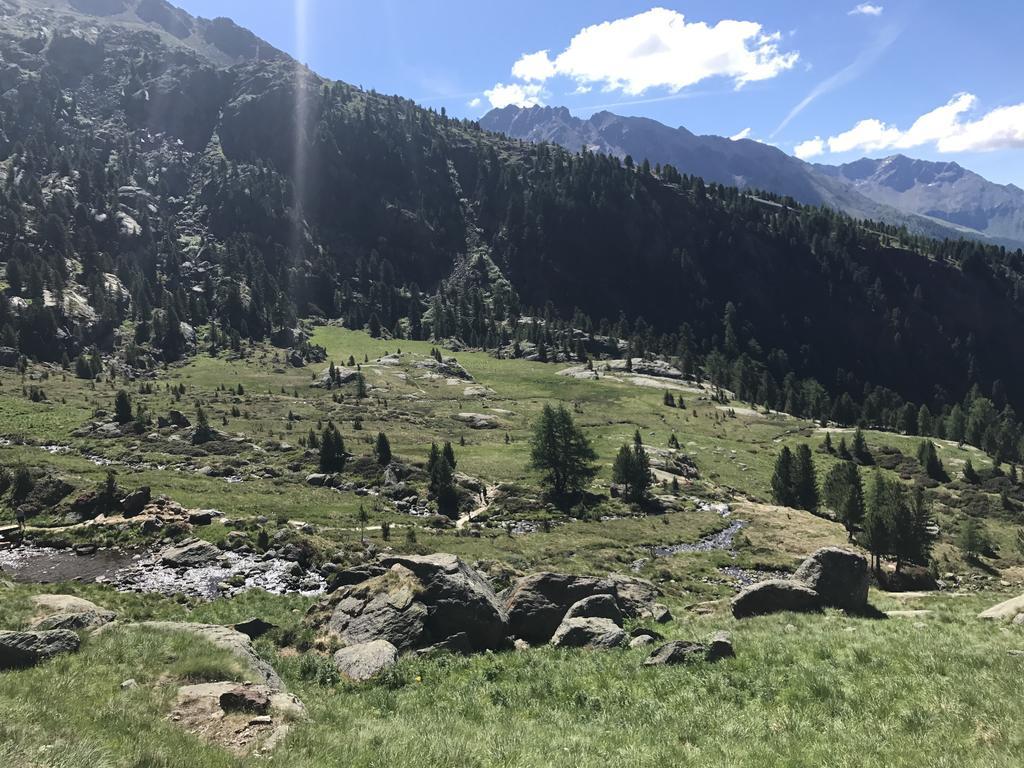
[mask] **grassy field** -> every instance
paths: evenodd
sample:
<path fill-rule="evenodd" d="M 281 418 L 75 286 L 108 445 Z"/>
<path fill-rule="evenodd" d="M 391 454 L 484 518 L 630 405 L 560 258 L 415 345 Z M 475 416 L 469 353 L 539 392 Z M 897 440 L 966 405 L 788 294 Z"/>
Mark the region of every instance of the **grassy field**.
<path fill-rule="evenodd" d="M 306 704 L 310 716 L 271 757 L 238 758 L 189 736 L 166 718 L 177 684 L 247 677 L 232 658 L 196 640 L 123 626 L 87 640 L 82 651 L 32 670 L 0 674 L 0 765 L 21 768 L 280 765 L 343 766 L 1016 766 L 1024 764 L 1024 730 L 1019 723 L 1021 671 L 1024 627 L 1002 627 L 975 620 L 978 610 L 1022 589 L 1024 567 L 1013 542 L 1021 519 L 997 494 L 954 481 L 928 490 L 940 530 L 935 567 L 958 573 L 969 590 L 911 599 L 872 592 L 878 608 L 932 610 L 920 618 L 869 620 L 831 612 L 821 616 L 784 615 L 737 623 L 721 601 L 737 589 L 731 569 L 787 571 L 820 546 L 847 542 L 841 526 L 820 516 L 770 505 L 770 476 L 779 448 L 808 442 L 821 479 L 837 459 L 820 451 L 823 429 L 809 422 L 735 403 L 717 404 L 690 382 L 681 393 L 687 407 L 668 409 L 651 381 L 602 372 L 596 381 L 557 375 L 566 366 L 499 359 L 473 351 L 453 354 L 473 380 L 429 376 L 430 343 L 376 339 L 338 327 L 319 327 L 312 337 L 337 364 L 360 363 L 370 396 L 358 401 L 353 384 L 331 391 L 311 386 L 328 363 L 292 369 L 279 350 L 258 346 L 243 358 L 200 356 L 141 382 L 87 381 L 42 366 L 0 376 L 0 465 L 43 467 L 83 491 L 100 485 L 111 467 L 123 489 L 147 485 L 189 508 L 218 508 L 230 519 L 274 530 L 302 521 L 316 527 L 311 539 L 323 556 L 389 547 L 401 552 L 452 552 L 492 573 L 511 575 L 542 569 L 587 573 L 633 573 L 657 581 L 677 619 L 663 630 L 672 638 L 703 640 L 718 628 L 733 631 L 738 658 L 711 665 L 663 669 L 642 668 L 643 650 L 590 653 L 538 649 L 465 658 L 407 659 L 381 680 L 361 687 L 335 682 L 327 659 L 293 649 L 309 598 L 251 593 L 210 602 L 118 593 L 97 585 L 0 585 L 0 628 L 25 625 L 37 591 L 74 592 L 116 610 L 127 620 L 162 619 L 228 623 L 259 614 L 281 627 L 257 645 Z M 369 458 L 377 431 L 384 431 L 402 463 L 423 463 L 432 442 L 453 441 L 460 471 L 493 488 L 503 483 L 518 505 L 488 507 L 491 520 L 471 531 L 432 527 L 380 496 L 309 486 L 318 458 L 302 441 L 330 419 L 339 425 L 353 459 L 343 476 L 357 486 L 378 481 Z M 590 490 L 601 498 L 580 520 L 544 506 L 528 461 L 531 428 L 543 405 L 564 402 L 595 445 L 601 468 Z M 658 514 L 646 514 L 608 495 L 614 453 L 638 431 L 649 448 L 665 448 L 673 434 L 701 472 Z M 192 420 L 201 406 L 224 439 L 197 449 L 166 428 L 110 439 L 79 430 L 109 410 L 122 386 L 155 417 L 177 408 Z M 134 526 L 75 525 L 59 509 L 34 517 L 30 540 L 149 545 Z M 997 549 L 980 565 L 963 561 L 955 541 L 968 504 L 981 511 Z M 908 475 L 918 438 L 867 430 L 867 442 L 887 473 Z M 727 549 L 653 557 L 654 546 L 697 542 L 738 519 L 746 523 Z M 980 470 L 992 465 L 978 450 L 939 441 L 939 455 L 954 478 L 968 459 Z M 497 418 L 496 429 L 470 429 L 454 417 L 467 411 Z M 513 533 L 506 525 L 520 520 L 548 520 L 532 533 Z M 195 533 L 218 542 L 231 530 L 218 522 Z M 48 400 L 35 403 L 25 395 L 33 385 L 44 389 Z M 369 509 L 370 530 L 359 531 L 359 506 Z M 730 504 L 728 518 L 705 506 L 706 501 Z M 0 524 L 14 520 L 11 504 L 0 505 Z M 400 352 L 398 365 L 377 364 L 378 357 Z M 689 609 L 718 600 L 710 616 Z M 387 541 L 378 526 L 385 521 L 394 527 Z M 140 687 L 121 691 L 127 677 Z"/>
<path fill-rule="evenodd" d="M 642 668 L 646 650 L 591 652 L 538 649 L 465 658 L 407 659 L 380 681 L 361 686 L 335 683 L 321 674 L 329 664 L 278 652 L 269 641 L 259 646 L 307 706 L 308 719 L 295 727 L 285 744 L 268 758 L 237 758 L 182 733 L 165 716 L 176 684 L 213 679 L 245 679 L 235 660 L 188 637 L 127 627 L 108 631 L 88 641 L 81 652 L 32 670 L 0 674 L 0 756 L 11 768 L 93 768 L 109 766 L 424 766 L 863 766 L 1018 766 L 1024 758 L 1024 733 L 1019 724 L 1021 657 L 1008 653 L 1024 647 L 1024 633 L 974 619 L 987 596 L 936 596 L 900 600 L 874 595 L 878 606 L 932 610 L 924 618 L 854 619 L 834 611 L 822 616 L 781 615 L 737 622 L 720 611 L 705 617 L 684 612 L 664 630 L 671 637 L 701 640 L 722 627 L 732 632 L 738 657 L 712 665 L 666 668 Z M 123 617 L 235 621 L 257 611 L 285 625 L 296 622 L 296 599 L 251 596 L 188 608 L 169 600 L 112 595 L 92 587 L 83 593 L 121 609 Z M 14 625 L 28 613 L 28 587 L 2 588 L 4 625 Z M 141 685 L 123 692 L 119 684 L 130 677 Z"/>

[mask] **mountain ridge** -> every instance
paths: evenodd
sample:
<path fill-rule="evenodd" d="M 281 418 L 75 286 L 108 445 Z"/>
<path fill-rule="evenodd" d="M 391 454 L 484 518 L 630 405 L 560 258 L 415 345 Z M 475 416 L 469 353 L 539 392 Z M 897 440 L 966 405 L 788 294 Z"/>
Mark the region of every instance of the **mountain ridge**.
<path fill-rule="evenodd" d="M 1013 185 L 999 185 L 953 163 L 964 172 L 956 177 L 960 187 L 945 194 L 923 194 L 919 188 L 897 192 L 877 180 L 849 178 L 867 162 L 875 172 L 885 160 L 863 159 L 840 166 L 807 163 L 771 145 L 749 139 L 732 139 L 714 135 L 697 135 L 682 126 L 673 128 L 650 118 L 621 116 L 607 111 L 596 112 L 587 119 L 574 117 L 566 107 L 520 107 L 510 106 L 489 112 L 480 119 L 481 126 L 519 139 L 557 143 L 573 152 L 585 147 L 617 156 L 671 164 L 682 172 L 697 175 L 710 181 L 747 188 L 761 189 L 792 198 L 803 204 L 829 206 L 858 218 L 886 221 L 932 237 L 970 236 L 1011 247 L 1024 246 L 1024 192 Z M 951 165 L 907 158 L 924 177 L 939 177 L 941 169 Z M 987 207 L 971 206 L 969 200 L 981 197 L 993 201 Z"/>

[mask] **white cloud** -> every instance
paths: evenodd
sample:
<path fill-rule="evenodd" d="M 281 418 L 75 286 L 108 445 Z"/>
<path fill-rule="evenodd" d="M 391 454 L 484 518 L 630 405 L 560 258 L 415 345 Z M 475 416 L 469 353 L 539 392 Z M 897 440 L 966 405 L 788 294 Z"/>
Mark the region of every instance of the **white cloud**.
<path fill-rule="evenodd" d="M 794 149 L 795 156 L 803 160 L 824 154 L 825 150 L 825 142 L 819 137 L 798 143 Z"/>
<path fill-rule="evenodd" d="M 850 129 L 822 141 L 819 137 L 796 146 L 795 154 L 800 157 L 823 153 L 826 145 L 830 153 L 842 153 L 854 151 L 873 152 L 893 149 L 904 150 L 931 144 L 940 152 L 985 151 L 1012 148 L 1024 148 L 1024 103 L 994 109 L 975 120 L 963 120 L 964 116 L 977 107 L 977 97 L 967 92 L 956 95 L 945 104 L 918 117 L 908 129 L 903 130 L 873 118 L 859 121 Z"/>
<path fill-rule="evenodd" d="M 476 108 L 481 105 L 482 101 L 480 97 L 475 97 L 468 102 L 468 106 L 471 108 Z"/>
<path fill-rule="evenodd" d="M 544 82 L 555 74 L 555 64 L 549 59 L 547 49 L 534 53 L 521 56 L 512 67 L 512 76 L 527 82 Z"/>
<path fill-rule="evenodd" d="M 866 2 L 859 4 L 849 11 L 847 15 L 860 15 L 879 16 L 882 14 L 884 7 L 879 5 L 874 5 Z"/>
<path fill-rule="evenodd" d="M 591 92 L 592 88 L 589 86 L 580 84 L 576 87 L 574 91 L 569 95 L 582 95 Z"/>
<path fill-rule="evenodd" d="M 498 83 L 491 89 L 485 90 L 484 93 L 493 108 L 501 108 L 511 105 L 522 107 L 529 107 L 543 105 L 543 86 L 539 84 L 524 84 L 514 83 L 506 84 Z"/>
<path fill-rule="evenodd" d="M 587 27 L 576 34 L 565 49 L 552 59 L 547 49 L 521 56 L 512 67 L 513 76 L 527 84 L 542 83 L 558 75 L 572 78 L 581 89 L 598 85 L 605 91 L 619 91 L 630 96 L 640 95 L 653 88 L 666 88 L 672 93 L 712 77 L 727 77 L 739 88 L 748 83 L 772 78 L 793 67 L 799 56 L 798 52 L 782 52 L 779 47 L 781 34 L 765 33 L 761 24 L 748 21 L 723 20 L 712 26 L 702 22 L 687 23 L 682 13 L 662 8 L 654 8 L 647 12 Z M 531 85 L 495 85 L 505 101 L 508 88 L 527 88 Z"/>
<path fill-rule="evenodd" d="M 747 127 L 736 133 L 729 138 L 733 141 L 749 138 L 751 131 L 751 127 Z"/>

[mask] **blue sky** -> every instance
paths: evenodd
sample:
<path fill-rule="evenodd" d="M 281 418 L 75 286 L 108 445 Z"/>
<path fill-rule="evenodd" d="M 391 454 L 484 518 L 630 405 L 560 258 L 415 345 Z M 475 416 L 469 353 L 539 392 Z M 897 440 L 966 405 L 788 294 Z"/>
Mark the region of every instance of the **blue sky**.
<path fill-rule="evenodd" d="M 838 163 L 864 156 L 881 157 L 898 152 L 933 160 L 954 160 L 993 180 L 1024 187 L 1024 77 L 1020 75 L 1024 3 L 1008 0 L 969 3 L 956 0 L 817 0 L 637 2 L 630 0 L 522 0 L 515 4 L 441 0 L 175 0 L 191 13 L 206 17 L 227 16 L 304 61 L 322 75 L 388 93 L 398 93 L 457 116 L 478 117 L 496 103 L 561 105 L 584 117 L 600 109 L 652 118 L 699 133 L 749 136 L 816 162 Z"/>

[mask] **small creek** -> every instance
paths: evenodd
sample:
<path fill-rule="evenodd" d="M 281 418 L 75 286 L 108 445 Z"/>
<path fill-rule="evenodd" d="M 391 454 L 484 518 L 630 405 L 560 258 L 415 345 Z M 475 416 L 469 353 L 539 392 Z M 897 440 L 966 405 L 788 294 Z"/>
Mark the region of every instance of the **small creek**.
<path fill-rule="evenodd" d="M 71 581 L 105 583 L 122 592 L 155 593 L 165 595 L 185 594 L 206 599 L 233 595 L 252 589 L 261 589 L 274 594 L 297 593 L 308 595 L 319 594 L 325 590 L 326 581 L 318 572 L 301 570 L 294 562 L 264 555 L 225 552 L 214 563 L 188 568 L 171 567 L 163 563 L 158 551 L 130 552 L 113 549 L 102 549 L 90 554 L 77 554 L 71 549 L 57 549 L 27 545 L 0 551 L 0 571 L 19 583 L 55 583 Z"/>

